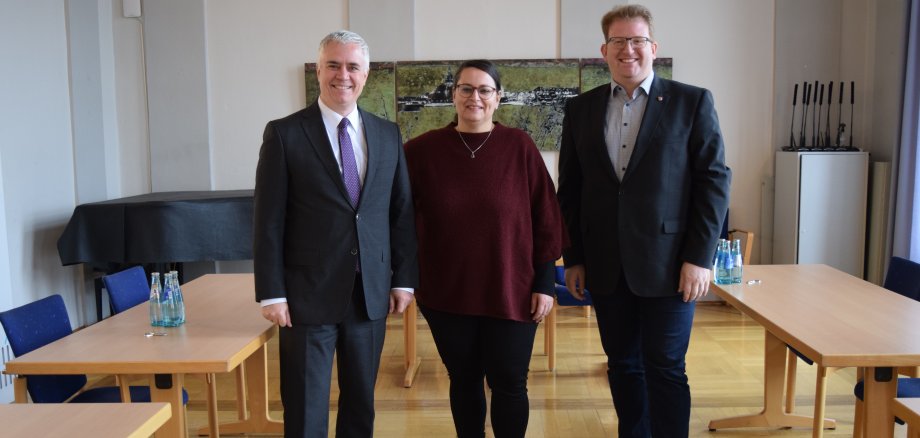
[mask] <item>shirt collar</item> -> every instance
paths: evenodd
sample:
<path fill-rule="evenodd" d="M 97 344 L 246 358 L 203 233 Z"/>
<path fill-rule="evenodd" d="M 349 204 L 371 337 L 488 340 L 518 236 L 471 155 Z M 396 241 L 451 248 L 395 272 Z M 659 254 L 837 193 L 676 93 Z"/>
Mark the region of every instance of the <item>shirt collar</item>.
<path fill-rule="evenodd" d="M 336 128 L 343 118 L 347 118 L 356 131 L 361 120 L 360 117 L 360 111 L 358 111 L 357 107 L 346 116 L 343 116 L 333 110 L 323 103 L 322 99 L 316 99 L 323 119 L 326 124 Z"/>
<path fill-rule="evenodd" d="M 642 89 L 646 95 L 650 95 L 650 91 L 651 85 L 655 75 L 653 70 L 639 85 L 638 89 Z M 612 82 L 611 91 L 611 96 L 615 96 L 617 92 L 617 89 L 623 89 L 625 88 L 615 82 Z M 631 98 L 628 95 L 627 98 Z"/>

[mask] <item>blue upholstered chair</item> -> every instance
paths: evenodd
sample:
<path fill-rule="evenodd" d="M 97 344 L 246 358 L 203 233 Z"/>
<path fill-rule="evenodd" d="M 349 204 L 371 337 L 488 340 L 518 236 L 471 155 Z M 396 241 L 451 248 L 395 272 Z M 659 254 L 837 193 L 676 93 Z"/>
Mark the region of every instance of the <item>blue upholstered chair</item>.
<path fill-rule="evenodd" d="M 0 313 L 0 319 L 14 355 L 20 356 L 69 335 L 72 330 L 64 301 L 60 295 L 55 294 L 31 303 Z M 32 375 L 27 378 L 27 390 L 34 403 L 117 403 L 122 401 L 119 388 L 114 386 L 86 388 L 87 380 L 86 375 Z M 150 402 L 149 386 L 130 386 L 131 402 Z M 183 400 L 187 402 L 187 393 L 183 392 Z"/>
<path fill-rule="evenodd" d="M 883 287 L 920 302 L 920 264 L 900 257 L 892 257 L 890 261 Z M 911 367 L 910 371 L 914 377 L 909 377 L 898 378 L 897 391 L 897 398 L 920 398 L 920 378 L 917 378 L 917 367 Z M 862 373 L 860 373 L 858 381 L 854 388 L 854 395 L 858 398 L 855 405 L 854 426 L 854 437 L 862 437 L 862 432 L 865 412 L 863 404 L 864 385 Z M 895 418 L 899 424 L 903 424 L 902 420 Z M 900 370 L 901 374 L 909 370 Z"/>
<path fill-rule="evenodd" d="M 109 298 L 112 307 L 113 313 L 117 314 L 137 305 L 148 301 L 150 290 L 147 281 L 146 274 L 142 266 L 136 266 L 113 274 L 103 276 L 103 282 Z"/>

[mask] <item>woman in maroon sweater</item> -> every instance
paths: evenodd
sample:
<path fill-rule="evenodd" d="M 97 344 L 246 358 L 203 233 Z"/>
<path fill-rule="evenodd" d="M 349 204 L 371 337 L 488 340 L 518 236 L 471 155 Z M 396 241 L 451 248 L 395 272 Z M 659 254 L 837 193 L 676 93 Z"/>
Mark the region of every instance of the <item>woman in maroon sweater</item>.
<path fill-rule="evenodd" d="M 526 385 L 536 328 L 553 306 L 553 266 L 561 251 L 565 234 L 553 184 L 540 153 L 526 132 L 493 122 L 492 117 L 502 94 L 499 72 L 489 60 L 466 61 L 457 70 L 453 98 L 458 121 L 410 140 L 405 146 L 415 208 L 419 248 L 420 284 L 415 296 L 430 326 L 438 351 L 449 372 L 451 409 L 458 437 L 483 437 L 486 409 L 483 377 L 492 390 L 491 421 L 495 437 L 524 437 L 530 412 Z"/>

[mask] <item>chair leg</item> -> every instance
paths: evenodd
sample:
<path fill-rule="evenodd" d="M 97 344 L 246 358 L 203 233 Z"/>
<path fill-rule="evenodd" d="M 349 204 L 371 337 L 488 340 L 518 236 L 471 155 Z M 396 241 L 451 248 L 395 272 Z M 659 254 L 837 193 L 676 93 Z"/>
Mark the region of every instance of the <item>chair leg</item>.
<path fill-rule="evenodd" d="M 785 413 L 792 414 L 795 408 L 795 393 L 797 364 L 797 356 L 787 348 L 786 384 L 785 393 Z"/>
<path fill-rule="evenodd" d="M 864 438 L 864 420 L 865 412 L 863 403 L 861 400 L 857 399 L 855 403 L 854 423 L 853 432 L 853 438 Z"/>
<path fill-rule="evenodd" d="M 547 356 L 548 370 L 553 372 L 555 369 L 556 363 L 556 353 L 555 349 L 556 345 L 556 331 L 557 305 L 554 305 L 545 319 L 544 324 L 544 330 L 545 334 L 544 343 L 544 350 Z"/>
<path fill-rule="evenodd" d="M 864 438 L 864 420 L 865 412 L 862 400 L 856 397 L 854 411 L 854 421 L 853 438 Z M 865 369 L 861 367 L 857 368 L 856 379 L 857 382 L 864 380 Z"/>

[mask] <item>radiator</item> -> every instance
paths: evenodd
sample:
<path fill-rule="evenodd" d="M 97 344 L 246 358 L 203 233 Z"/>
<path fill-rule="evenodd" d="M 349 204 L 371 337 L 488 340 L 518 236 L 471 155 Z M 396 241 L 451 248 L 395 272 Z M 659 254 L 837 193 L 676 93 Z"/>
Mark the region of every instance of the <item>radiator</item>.
<path fill-rule="evenodd" d="M 5 374 L 0 374 L 0 403 L 9 403 L 14 400 L 13 383 L 14 376 Z M 5 370 L 5 364 L 13 358 L 13 355 L 7 338 L 0 332 L 0 364 L 2 364 L 2 369 Z"/>

